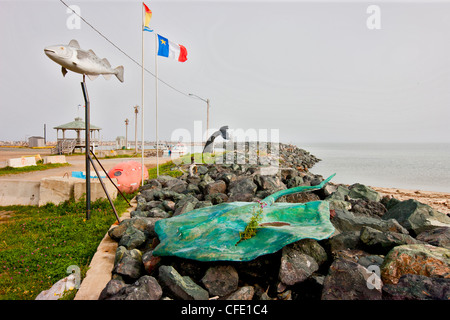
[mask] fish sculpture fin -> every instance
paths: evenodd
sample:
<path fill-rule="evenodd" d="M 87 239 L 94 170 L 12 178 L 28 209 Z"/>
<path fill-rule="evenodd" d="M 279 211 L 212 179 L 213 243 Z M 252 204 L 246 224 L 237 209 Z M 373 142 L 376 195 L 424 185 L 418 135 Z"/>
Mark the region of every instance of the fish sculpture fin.
<path fill-rule="evenodd" d="M 74 47 L 78 49 L 80 49 L 80 46 L 77 40 L 73 39 L 69 42 L 69 46 Z"/>
<path fill-rule="evenodd" d="M 88 75 L 90 74 L 87 75 L 91 81 L 95 80 L 99 75 Z"/>
<path fill-rule="evenodd" d="M 94 56 L 96 56 L 96 55 L 92 49 L 90 49 L 89 48 L 88 53 Z"/>
<path fill-rule="evenodd" d="M 106 58 L 103 58 L 102 61 L 106 66 L 111 67 L 111 66 L 109 62 Z"/>
<path fill-rule="evenodd" d="M 66 68 L 62 67 L 61 66 L 61 70 L 62 72 L 64 78 L 65 76 L 68 72 Z"/>
<path fill-rule="evenodd" d="M 116 72 L 116 77 L 120 80 L 118 81 L 124 82 L 124 70 L 123 66 L 119 66 L 114 69 Z"/>
<path fill-rule="evenodd" d="M 104 79 L 109 80 L 111 78 L 112 74 L 103 74 Z"/>

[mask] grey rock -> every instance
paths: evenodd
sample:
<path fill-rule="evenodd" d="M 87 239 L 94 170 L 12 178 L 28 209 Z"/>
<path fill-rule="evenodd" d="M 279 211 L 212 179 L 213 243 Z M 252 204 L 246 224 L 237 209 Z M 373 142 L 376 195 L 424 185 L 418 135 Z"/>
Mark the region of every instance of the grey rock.
<path fill-rule="evenodd" d="M 158 275 L 159 282 L 168 292 L 171 295 L 179 299 L 186 300 L 207 300 L 209 297 L 208 291 L 196 284 L 194 282 L 191 278 L 187 276 L 183 277 L 171 266 L 163 265 L 159 267 L 159 277 Z"/>
<path fill-rule="evenodd" d="M 280 267 L 279 272 L 279 278 L 281 282 L 287 285 L 294 285 L 303 281 L 313 274 L 313 272 L 317 271 L 319 267 L 316 261 L 310 256 L 301 252 L 296 250 L 289 247 L 284 247 L 282 250 L 282 255 Z"/>
<path fill-rule="evenodd" d="M 366 226 L 362 228 L 360 236 L 361 241 L 365 244 L 367 250 L 373 253 L 386 254 L 394 247 L 399 245 L 410 244 L 417 244 L 421 242 L 408 235 L 392 232 L 380 231 Z"/>
<path fill-rule="evenodd" d="M 376 266 L 381 267 L 381 264 L 382 266 L 384 260 L 384 256 L 376 255 L 367 255 L 359 258 L 357 262 L 363 266 L 367 268 L 371 266 Z"/>
<path fill-rule="evenodd" d="M 383 299 L 388 300 L 441 300 L 450 301 L 450 279 L 442 278 L 427 277 L 422 275 L 406 274 L 401 277 L 396 285 L 388 284 L 383 286 Z"/>
<path fill-rule="evenodd" d="M 160 209 L 162 208 L 157 207 L 150 210 L 147 215 L 148 217 L 159 218 L 166 218 L 170 217 L 170 214 L 164 210 Z"/>
<path fill-rule="evenodd" d="M 253 177 L 253 180 L 257 186 L 260 190 L 268 190 L 272 193 L 276 192 L 277 191 L 287 189 L 286 185 L 284 184 L 278 176 L 274 176 L 257 174 Z"/>
<path fill-rule="evenodd" d="M 301 253 L 303 253 L 311 257 L 316 261 L 319 266 L 326 262 L 328 258 L 326 251 L 316 240 L 312 239 L 303 239 L 287 246 Z"/>
<path fill-rule="evenodd" d="M 360 231 L 346 231 L 339 234 L 333 236 L 325 241 L 328 246 L 331 253 L 334 253 L 341 250 L 354 249 L 361 249 L 362 245 L 360 238 Z"/>
<path fill-rule="evenodd" d="M 210 194 L 206 196 L 205 195 L 205 200 L 209 201 L 214 205 L 221 204 L 219 203 L 227 202 L 229 198 L 228 197 L 226 194 L 222 193 L 213 193 L 215 194 Z"/>
<path fill-rule="evenodd" d="M 235 292 L 231 293 L 226 299 L 227 300 L 252 300 L 255 293 L 255 290 L 253 286 L 245 286 L 238 288 Z"/>
<path fill-rule="evenodd" d="M 143 270 L 142 255 L 140 251 L 136 249 L 131 249 L 133 250 L 128 250 L 124 253 L 122 257 L 117 263 L 113 269 L 113 273 L 120 275 L 127 279 L 138 279 L 141 275 Z"/>
<path fill-rule="evenodd" d="M 292 188 L 304 185 L 304 181 L 302 177 L 298 176 L 294 176 L 288 179 L 287 178 L 286 184 L 287 188 Z"/>
<path fill-rule="evenodd" d="M 350 192 L 348 188 L 342 185 L 338 185 L 336 191 L 326 198 L 326 200 L 337 200 L 346 201 L 349 193 Z"/>
<path fill-rule="evenodd" d="M 174 216 L 176 216 L 190 211 L 195 209 L 196 204 L 200 201 L 199 200 L 191 195 L 188 195 L 181 200 L 177 202 L 176 201 Z"/>
<path fill-rule="evenodd" d="M 348 194 L 349 197 L 353 199 L 360 199 L 374 201 L 380 201 L 381 197 L 379 193 L 367 186 L 357 183 L 349 187 L 350 190 Z"/>
<path fill-rule="evenodd" d="M 229 195 L 230 199 L 238 198 L 241 195 L 249 195 L 249 194 L 253 196 L 257 189 L 257 185 L 252 181 L 254 180 L 250 177 L 240 177 L 239 179 L 235 181 L 230 184 L 229 189 L 230 194 Z M 236 201 L 234 200 L 229 200 L 232 201 Z"/>
<path fill-rule="evenodd" d="M 218 180 L 216 181 L 215 181 L 206 185 L 205 190 L 205 195 L 220 193 L 225 193 L 226 191 L 227 186 L 224 180 Z"/>
<path fill-rule="evenodd" d="M 449 249 L 450 249 L 450 227 L 439 227 L 420 233 L 416 238 L 416 239 L 427 243 L 436 246 L 443 247 Z"/>
<path fill-rule="evenodd" d="M 412 199 L 409 199 L 401 202 L 391 208 L 383 217 L 383 219 L 395 219 L 404 227 L 410 231 L 413 231 L 417 235 L 427 230 L 445 226 L 450 227 L 450 218 L 444 214 L 434 209 L 427 205 Z"/>
<path fill-rule="evenodd" d="M 197 194 L 201 193 L 199 186 L 196 184 L 191 183 L 187 185 L 186 191 L 189 193 Z"/>
<path fill-rule="evenodd" d="M 349 202 L 351 203 L 351 207 L 350 211 L 357 215 L 363 215 L 370 216 L 376 218 L 381 218 L 386 212 L 387 211 L 384 205 L 379 202 L 368 200 L 359 199 L 353 200 L 355 199 L 350 199 Z"/>
<path fill-rule="evenodd" d="M 366 216 L 356 215 L 346 210 L 335 210 L 335 216 L 331 220 L 332 224 L 339 230 L 343 232 L 346 231 L 360 231 L 363 226 L 368 226 L 381 231 L 387 231 L 401 233 L 406 234 L 410 233 L 403 227 L 394 219 L 382 219 Z"/>
<path fill-rule="evenodd" d="M 212 296 L 218 295 L 219 296 L 225 296 L 233 292 L 237 289 L 238 285 L 239 278 L 238 274 L 236 270 L 233 266 L 227 265 L 222 265 L 218 266 L 209 267 L 201 281 L 205 287 Z"/>
<path fill-rule="evenodd" d="M 121 289 L 127 286 L 127 285 L 124 281 L 115 279 L 111 279 L 107 284 L 100 294 L 98 299 L 101 300 L 105 300 L 110 298 L 113 296 L 117 295 Z"/>
<path fill-rule="evenodd" d="M 330 267 L 329 272 L 324 281 L 322 295 L 322 300 L 382 300 L 381 281 L 377 274 L 373 273 L 361 265 L 355 262 L 345 259 L 339 258 L 334 261 Z M 369 277 L 378 278 L 374 282 L 380 284 L 379 288 L 369 288 L 368 283 Z"/>

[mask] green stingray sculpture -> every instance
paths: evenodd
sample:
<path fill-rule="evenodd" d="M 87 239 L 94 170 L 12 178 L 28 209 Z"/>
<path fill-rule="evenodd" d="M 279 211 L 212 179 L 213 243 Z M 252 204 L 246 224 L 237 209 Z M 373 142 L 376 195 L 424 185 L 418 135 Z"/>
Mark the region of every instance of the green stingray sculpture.
<path fill-rule="evenodd" d="M 289 244 L 305 238 L 309 238 L 319 240 L 328 238 L 334 233 L 335 229 L 330 221 L 329 205 L 327 201 L 315 201 L 304 203 L 274 203 L 278 198 L 290 194 L 321 189 L 336 174 L 333 174 L 317 186 L 301 186 L 279 191 L 267 197 L 260 202 L 240 202 L 224 203 L 214 206 L 196 209 L 178 216 L 157 221 L 155 225 L 155 230 L 159 238 L 160 242 L 153 252 L 154 256 L 173 256 L 202 261 L 250 261 L 262 255 L 273 253 Z M 251 221 L 255 218 L 255 213 L 258 213 L 258 224 L 254 235 L 249 238 L 242 239 L 242 235 Z"/>

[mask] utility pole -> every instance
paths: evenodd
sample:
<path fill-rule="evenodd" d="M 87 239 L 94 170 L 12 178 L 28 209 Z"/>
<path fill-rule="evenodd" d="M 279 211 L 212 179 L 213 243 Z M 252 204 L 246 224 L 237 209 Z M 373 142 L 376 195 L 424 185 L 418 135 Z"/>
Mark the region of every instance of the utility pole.
<path fill-rule="evenodd" d="M 135 118 L 135 152 L 137 155 L 138 150 L 137 143 L 137 119 L 139 110 L 139 106 L 135 105 L 137 106 L 134 106 Z"/>
<path fill-rule="evenodd" d="M 125 145 L 125 149 L 127 149 L 128 143 L 128 139 L 127 134 L 128 130 L 127 132 L 129 122 L 128 117 L 125 121 L 126 127 L 126 136 Z"/>
<path fill-rule="evenodd" d="M 189 96 L 195 97 L 207 103 L 207 115 L 206 128 L 206 132 L 208 136 L 209 126 L 209 113 L 210 103 L 210 99 L 204 99 L 194 94 L 190 93 L 189 92 Z"/>

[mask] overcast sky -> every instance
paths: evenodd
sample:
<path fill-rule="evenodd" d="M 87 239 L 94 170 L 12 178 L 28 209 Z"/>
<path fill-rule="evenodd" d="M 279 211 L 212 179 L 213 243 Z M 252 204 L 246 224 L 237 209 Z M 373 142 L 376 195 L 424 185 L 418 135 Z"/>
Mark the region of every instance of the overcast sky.
<path fill-rule="evenodd" d="M 217 128 L 226 124 L 232 129 L 278 129 L 281 142 L 302 143 L 327 142 L 450 142 L 450 3 L 446 1 L 434 2 L 381 1 L 376 2 L 240 1 L 145 1 L 154 14 L 150 24 L 159 34 L 188 48 L 188 60 L 182 63 L 162 57 L 158 57 L 158 75 L 184 95 L 160 82 L 158 91 L 159 139 L 170 139 L 175 129 L 183 128 L 194 134 L 194 121 L 202 121 L 206 130 L 206 102 L 186 96 L 190 92 L 211 101 L 210 127 Z M 34 135 L 43 136 L 43 124 L 47 124 L 47 140 L 56 140 L 55 126 L 69 122 L 78 116 L 84 117 L 84 102 L 80 84 L 82 76 L 71 71 L 63 78 L 60 67 L 44 54 L 43 47 L 78 41 L 82 49 L 91 49 L 101 58 L 107 58 L 113 67 L 124 65 L 126 82 L 121 83 L 114 77 L 107 81 L 102 76 L 93 81 L 86 79 L 91 103 L 91 123 L 101 127 L 102 140 L 113 140 L 120 135 L 125 135 L 125 119 L 129 118 L 128 137 L 134 139 L 134 105 L 141 105 L 141 68 L 109 43 L 83 21 L 79 29 L 69 29 L 66 22 L 70 17 L 61 1 L 16 1 L 0 1 L 0 140 L 21 140 Z M 81 16 L 135 60 L 141 63 L 141 1 L 65 1 L 69 5 L 79 5 Z M 147 73 L 145 77 L 145 140 L 155 140 L 155 78 Z M 155 47 L 154 34 L 145 32 L 145 67 L 154 74 L 155 68 Z M 375 4 L 380 10 L 380 29 L 370 29 L 366 21 L 375 18 L 366 8 Z M 138 124 L 139 140 L 141 128 L 139 117 Z"/>

